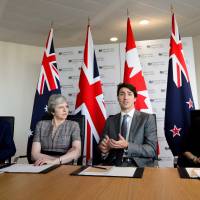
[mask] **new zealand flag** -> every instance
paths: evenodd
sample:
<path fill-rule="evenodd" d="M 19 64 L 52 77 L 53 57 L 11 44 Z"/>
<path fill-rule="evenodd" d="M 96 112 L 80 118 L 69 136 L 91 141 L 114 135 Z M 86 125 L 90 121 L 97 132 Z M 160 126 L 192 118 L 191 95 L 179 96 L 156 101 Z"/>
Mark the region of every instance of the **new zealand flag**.
<path fill-rule="evenodd" d="M 53 29 L 51 29 L 49 33 L 48 38 L 46 44 L 46 48 L 44 52 L 41 69 L 40 76 L 38 82 L 36 91 L 35 96 L 33 109 L 31 123 L 30 127 L 33 134 L 35 129 L 37 122 L 41 120 L 47 113 L 47 105 L 49 97 L 53 94 L 60 93 L 61 93 L 60 86 L 59 75 L 57 70 L 56 57 L 54 49 L 53 40 Z"/>
<path fill-rule="evenodd" d="M 189 75 L 187 69 L 186 63 L 184 58 L 181 39 L 179 34 L 178 27 L 176 21 L 174 13 L 172 16 L 172 31 L 170 41 L 170 46 L 169 65 L 168 74 L 167 91 L 166 98 L 165 121 L 165 135 L 170 148 L 174 156 L 178 155 L 181 151 L 181 145 L 184 135 L 188 132 L 190 125 L 190 110 L 194 110 L 194 106 L 193 99 L 190 84 Z"/>

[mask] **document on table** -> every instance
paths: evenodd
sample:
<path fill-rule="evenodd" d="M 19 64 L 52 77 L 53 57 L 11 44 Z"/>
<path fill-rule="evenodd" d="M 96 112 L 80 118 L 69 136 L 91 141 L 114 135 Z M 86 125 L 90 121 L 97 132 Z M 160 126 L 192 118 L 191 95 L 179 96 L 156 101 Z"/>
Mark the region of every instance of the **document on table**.
<path fill-rule="evenodd" d="M 55 165 L 51 164 L 39 166 L 35 166 L 32 164 L 15 164 L 11 165 L 7 167 L 0 169 L 0 172 L 4 172 L 21 173 L 45 173 L 53 169 L 58 167 L 58 165 Z"/>
<path fill-rule="evenodd" d="M 185 169 L 187 172 L 190 178 L 200 178 L 200 168 L 185 168 Z"/>
<path fill-rule="evenodd" d="M 77 170 L 70 175 L 87 176 L 98 176 L 115 177 L 122 177 L 141 178 L 143 174 L 143 168 L 129 167 L 125 167 L 107 166 L 91 166 L 87 167 L 83 167 L 78 170 Z"/>

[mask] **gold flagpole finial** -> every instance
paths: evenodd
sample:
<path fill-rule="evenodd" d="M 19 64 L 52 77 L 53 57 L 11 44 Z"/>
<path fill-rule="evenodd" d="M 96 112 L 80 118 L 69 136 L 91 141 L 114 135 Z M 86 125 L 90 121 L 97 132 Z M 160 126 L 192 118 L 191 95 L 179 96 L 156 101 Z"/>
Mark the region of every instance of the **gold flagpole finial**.
<path fill-rule="evenodd" d="M 53 28 L 53 20 L 51 20 L 50 27 L 51 28 Z"/>
<path fill-rule="evenodd" d="M 129 15 L 129 11 L 127 7 L 127 17 L 131 17 Z"/>
<path fill-rule="evenodd" d="M 172 4 L 170 6 L 171 13 L 173 14 L 174 12 L 174 8 Z"/>

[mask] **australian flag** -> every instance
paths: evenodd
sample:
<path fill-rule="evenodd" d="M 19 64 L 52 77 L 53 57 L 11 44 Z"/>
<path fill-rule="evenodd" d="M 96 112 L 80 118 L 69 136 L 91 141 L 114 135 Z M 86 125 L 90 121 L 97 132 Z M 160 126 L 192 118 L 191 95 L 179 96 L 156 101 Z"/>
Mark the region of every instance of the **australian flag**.
<path fill-rule="evenodd" d="M 189 75 L 187 69 L 186 63 L 184 58 L 181 39 L 179 34 L 178 27 L 176 21 L 174 13 L 172 16 L 172 29 L 170 41 L 170 48 L 169 63 L 168 74 L 167 91 L 166 98 L 165 121 L 165 135 L 169 146 L 174 156 L 178 155 L 181 151 L 181 145 L 183 138 L 188 131 L 190 126 L 190 110 L 194 110 L 194 106 L 193 99 L 190 84 Z"/>
<path fill-rule="evenodd" d="M 61 93 L 60 86 L 59 74 L 58 73 L 56 59 L 56 55 L 54 50 L 53 37 L 53 30 L 51 27 L 46 44 L 46 46 L 43 57 L 41 69 L 39 79 L 37 85 L 35 96 L 33 109 L 31 123 L 30 128 L 33 134 L 35 129 L 37 122 L 41 120 L 46 114 L 47 116 L 47 105 L 49 97 L 53 94 L 60 93 Z"/>

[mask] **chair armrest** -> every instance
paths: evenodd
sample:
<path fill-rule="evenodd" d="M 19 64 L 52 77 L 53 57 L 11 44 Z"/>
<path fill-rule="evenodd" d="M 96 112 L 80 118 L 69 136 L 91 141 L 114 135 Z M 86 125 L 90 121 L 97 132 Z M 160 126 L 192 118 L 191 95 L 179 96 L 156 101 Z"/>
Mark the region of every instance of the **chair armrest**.
<path fill-rule="evenodd" d="M 17 163 L 19 159 L 23 158 L 27 158 L 27 155 L 20 155 L 22 156 L 18 156 L 14 158 L 13 162 L 16 163 Z"/>

